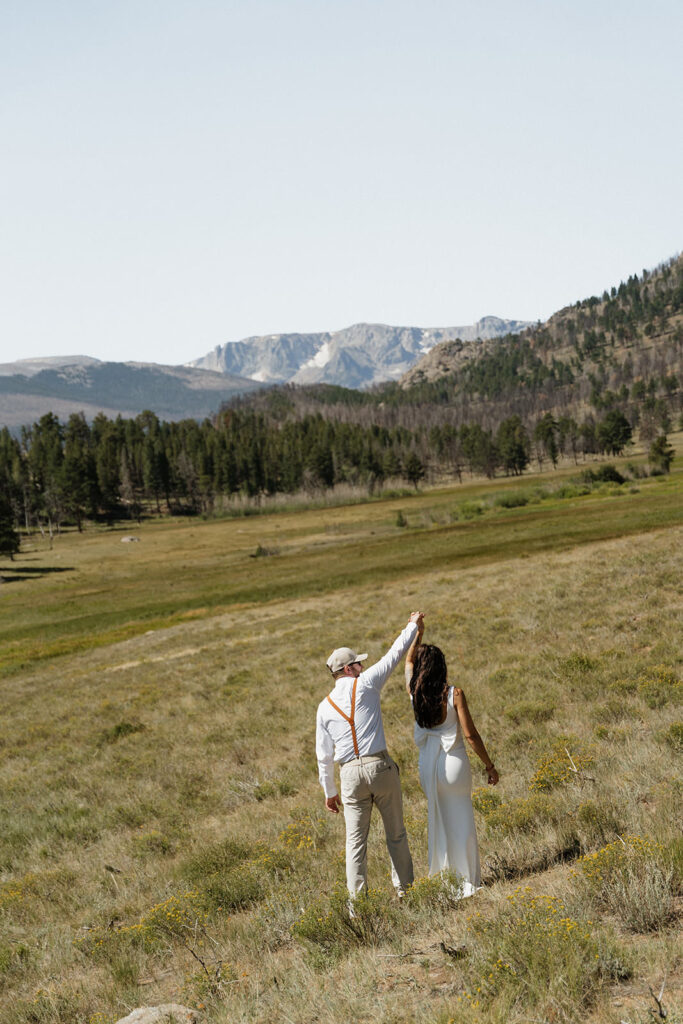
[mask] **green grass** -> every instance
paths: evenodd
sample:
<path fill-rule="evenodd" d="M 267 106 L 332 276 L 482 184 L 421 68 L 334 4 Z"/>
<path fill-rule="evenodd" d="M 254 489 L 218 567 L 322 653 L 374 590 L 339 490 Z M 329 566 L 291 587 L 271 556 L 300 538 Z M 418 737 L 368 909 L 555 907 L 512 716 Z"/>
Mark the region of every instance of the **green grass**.
<path fill-rule="evenodd" d="M 62 535 L 50 551 L 29 545 L 2 575 L 25 577 L 0 588 L 4 672 L 0 726 L 0 1024 L 111 1024 L 136 1006 L 174 1001 L 203 1007 L 210 1024 L 345 1022 L 545 1021 L 642 1024 L 664 979 L 668 1020 L 680 1023 L 682 986 L 677 946 L 683 864 L 680 847 L 681 782 L 674 769 L 680 750 L 683 629 L 679 595 L 683 568 L 681 474 L 618 489 L 519 503 L 520 481 L 509 481 L 513 508 L 495 502 L 509 482 L 479 483 L 359 506 L 201 523 L 149 523 L 139 530 L 140 544 L 120 544 L 122 530 Z M 347 919 L 344 896 L 343 821 L 325 813 L 313 751 L 315 710 L 329 683 L 324 659 L 338 643 L 365 644 L 372 660 L 383 653 L 416 606 L 427 611 L 427 638 L 445 648 L 451 681 L 464 686 L 474 718 L 501 773 L 500 787 L 490 790 L 473 764 L 477 826 L 487 887 L 470 901 L 458 902 L 447 882 L 426 881 L 426 805 L 419 786 L 410 710 L 398 671 L 382 696 L 389 749 L 400 765 L 407 822 L 419 883 L 401 908 L 393 902 L 380 823 L 374 820 L 369 847 L 370 896 L 357 925 Z M 476 520 L 452 520 L 463 500 L 482 504 Z M 641 837 L 634 856 L 622 857 L 619 835 Z M 281 553 L 252 559 L 258 545 Z M 409 525 L 396 526 L 398 508 Z"/>
<path fill-rule="evenodd" d="M 233 606 L 317 595 L 350 583 L 357 565 L 378 584 L 436 568 L 462 568 L 671 526 L 683 523 L 683 473 L 649 481 L 635 494 L 625 488 L 565 499 L 548 496 L 542 504 L 504 509 L 493 500 L 487 515 L 474 521 L 439 524 L 462 490 L 431 493 L 413 499 L 409 517 L 420 517 L 423 525 L 408 532 L 396 525 L 397 503 L 278 515 L 269 518 L 230 520 L 214 523 L 156 523 L 138 530 L 139 544 L 121 544 L 122 530 L 83 536 L 71 533 L 59 537 L 50 553 L 26 543 L 26 550 L 3 572 L 10 581 L 11 614 L 0 616 L 0 675 L 27 669 L 32 662 L 104 645 L 195 618 L 204 618 Z M 275 541 L 280 553 L 268 558 L 253 558 L 258 547 L 272 549 Z M 471 489 L 485 495 L 486 489 L 479 485 Z"/>

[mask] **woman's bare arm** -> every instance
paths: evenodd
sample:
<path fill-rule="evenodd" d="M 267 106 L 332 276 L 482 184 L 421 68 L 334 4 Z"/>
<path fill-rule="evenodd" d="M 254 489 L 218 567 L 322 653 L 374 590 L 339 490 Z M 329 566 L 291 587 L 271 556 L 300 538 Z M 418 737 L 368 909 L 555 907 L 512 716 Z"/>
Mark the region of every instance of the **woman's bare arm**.
<path fill-rule="evenodd" d="M 474 724 L 463 690 L 456 687 L 454 691 L 454 704 L 457 712 L 464 737 L 477 755 L 482 761 L 486 770 L 489 784 L 496 785 L 499 779 L 498 773 L 491 759 L 488 754 L 484 743 Z"/>

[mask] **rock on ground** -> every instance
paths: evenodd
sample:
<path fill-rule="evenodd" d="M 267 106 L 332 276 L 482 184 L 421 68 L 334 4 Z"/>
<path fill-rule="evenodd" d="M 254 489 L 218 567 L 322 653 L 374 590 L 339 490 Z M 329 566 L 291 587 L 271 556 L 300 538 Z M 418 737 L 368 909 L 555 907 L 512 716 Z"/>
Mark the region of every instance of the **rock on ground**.
<path fill-rule="evenodd" d="M 151 1007 L 142 1007 L 134 1010 L 127 1016 L 119 1020 L 116 1024 L 198 1024 L 200 1018 L 198 1013 L 194 1010 L 179 1004 L 172 1003 Z"/>

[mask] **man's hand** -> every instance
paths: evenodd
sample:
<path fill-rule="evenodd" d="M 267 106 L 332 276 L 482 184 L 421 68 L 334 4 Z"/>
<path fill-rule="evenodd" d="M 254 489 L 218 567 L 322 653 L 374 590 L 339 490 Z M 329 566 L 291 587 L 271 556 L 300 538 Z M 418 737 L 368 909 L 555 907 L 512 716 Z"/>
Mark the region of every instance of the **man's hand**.
<path fill-rule="evenodd" d="M 341 806 L 342 806 L 340 798 L 338 795 L 334 795 L 334 796 L 326 798 L 325 805 L 328 811 L 337 814 Z"/>
<path fill-rule="evenodd" d="M 421 636 L 424 630 L 424 613 L 419 611 L 411 613 L 409 621 L 416 623 L 418 628 L 418 632 Z"/>

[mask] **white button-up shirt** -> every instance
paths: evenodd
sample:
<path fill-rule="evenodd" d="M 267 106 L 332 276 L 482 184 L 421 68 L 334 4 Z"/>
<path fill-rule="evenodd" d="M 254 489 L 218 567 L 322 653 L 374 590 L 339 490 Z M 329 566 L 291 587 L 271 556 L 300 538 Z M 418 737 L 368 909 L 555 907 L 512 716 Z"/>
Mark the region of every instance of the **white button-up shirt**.
<path fill-rule="evenodd" d="M 356 683 L 355 725 L 359 754 L 364 755 L 374 754 L 386 749 L 380 703 L 380 694 L 390 674 L 403 656 L 413 640 L 417 630 L 416 624 L 411 622 L 405 628 L 387 653 L 376 663 L 361 673 Z M 351 726 L 331 705 L 326 697 L 318 706 L 316 722 L 316 752 L 319 769 L 319 779 L 327 798 L 335 796 L 337 792 L 334 776 L 334 762 L 344 762 L 355 757 Z M 351 700 L 354 678 L 342 675 L 329 695 L 334 703 L 348 716 L 351 712 Z"/>

